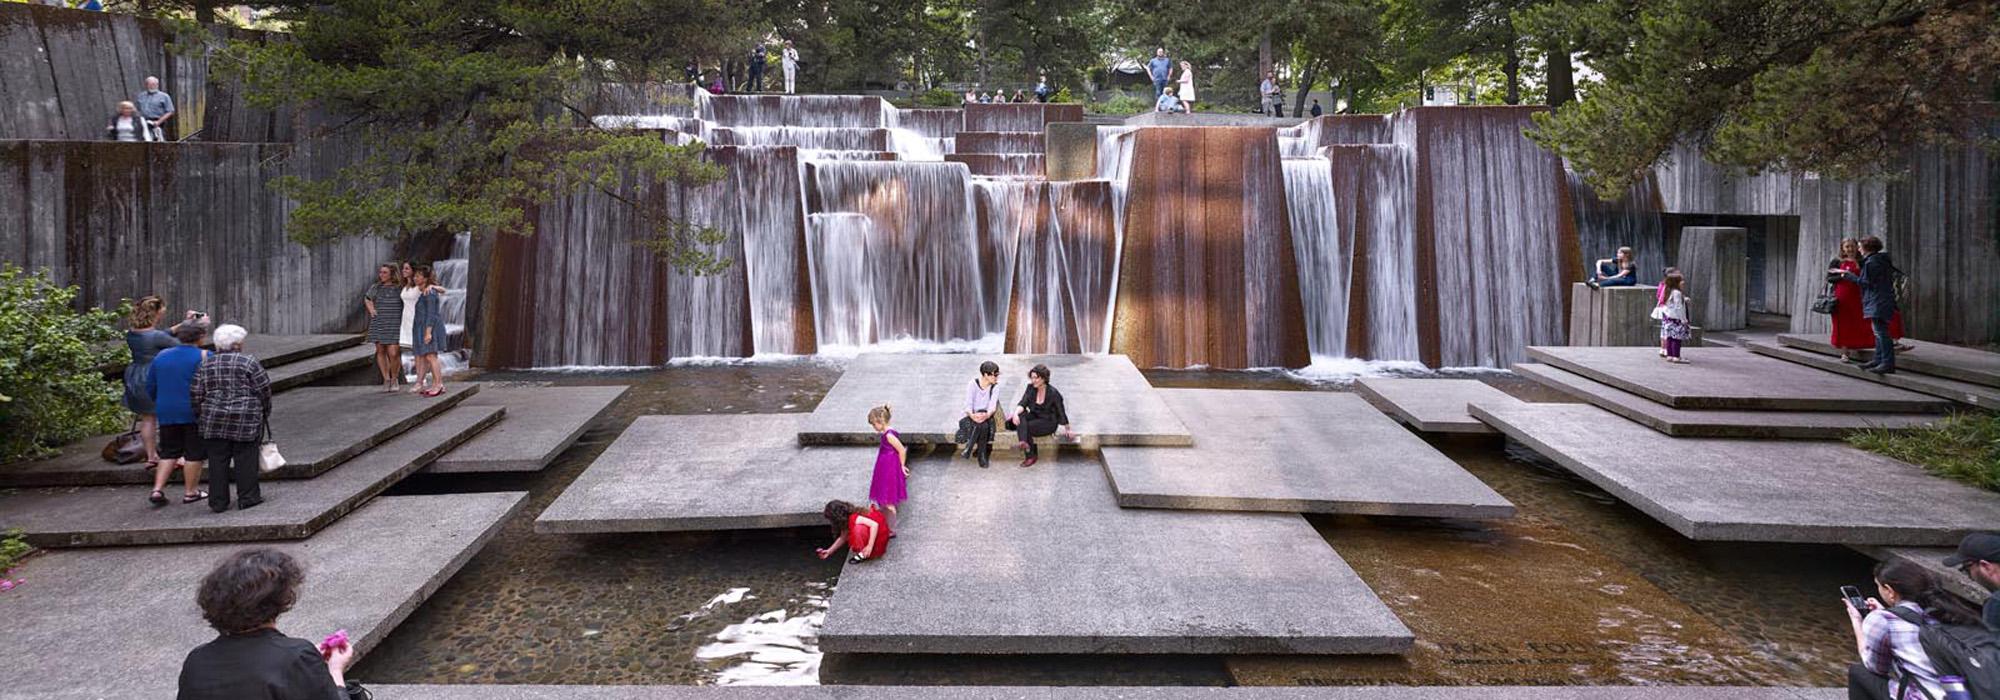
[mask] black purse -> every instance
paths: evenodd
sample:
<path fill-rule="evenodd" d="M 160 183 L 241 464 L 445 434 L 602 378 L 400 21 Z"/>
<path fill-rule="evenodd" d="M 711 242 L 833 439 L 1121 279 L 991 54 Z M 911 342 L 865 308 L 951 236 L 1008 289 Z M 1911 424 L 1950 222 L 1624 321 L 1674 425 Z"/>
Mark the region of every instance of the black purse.
<path fill-rule="evenodd" d="M 1829 284 L 1823 290 L 1814 300 L 1809 309 L 1815 313 L 1830 315 L 1834 313 L 1838 307 L 1838 300 L 1833 290 L 1833 285 Z"/>

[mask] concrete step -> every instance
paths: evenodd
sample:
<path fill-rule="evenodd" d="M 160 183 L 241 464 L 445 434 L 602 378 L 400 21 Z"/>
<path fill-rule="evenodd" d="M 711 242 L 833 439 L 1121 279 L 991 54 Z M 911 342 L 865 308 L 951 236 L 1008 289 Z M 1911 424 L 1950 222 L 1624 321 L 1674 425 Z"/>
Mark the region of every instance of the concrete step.
<path fill-rule="evenodd" d="M 1655 347 L 1588 347 L 1534 346 L 1527 349 L 1530 358 L 1669 406 L 1680 409 L 1863 412 L 1945 412 L 1951 403 L 1934 396 L 1823 372 L 1736 348 L 1684 348 L 1682 354 L 1691 364 L 1665 363 Z"/>
<path fill-rule="evenodd" d="M 1825 411 L 1697 410 L 1674 408 L 1550 365 L 1534 363 L 1516 363 L 1512 368 L 1516 374 L 1668 435 L 1680 437 L 1713 437 L 1781 439 L 1840 439 L 1856 431 L 1875 429 L 1905 429 L 1933 424 L 1944 416 L 1933 413 L 1850 413 Z"/>
<path fill-rule="evenodd" d="M 0 596 L 0 645 L 10 662 L 0 665 L 0 685 L 8 698 L 172 698 L 186 651 L 216 638 L 192 599 L 202 577 L 220 560 L 244 547 L 230 543 L 188 546 L 54 551 L 27 559 L 13 574 L 27 583 Z M 345 628 L 358 654 L 366 654 L 472 559 L 527 500 L 525 493 L 481 493 L 378 498 L 306 540 L 273 545 L 296 558 L 308 573 L 306 589 L 281 622 L 285 630 L 310 639 Z"/>
<path fill-rule="evenodd" d="M 331 471 L 312 479 L 260 482 L 263 504 L 251 509 L 212 513 L 205 503 L 181 504 L 179 482 L 169 482 L 169 505 L 156 507 L 147 502 L 145 486 L 28 489 L 0 492 L 0 531 L 19 529 L 30 544 L 49 548 L 176 544 L 202 542 L 241 542 L 306 538 L 415 471 L 498 422 L 505 410 L 494 405 L 453 409 L 346 462 Z"/>
<path fill-rule="evenodd" d="M 1904 339 L 1904 343 L 1913 346 L 1914 350 L 1897 353 L 1896 359 L 1899 373 L 1907 371 L 1992 387 L 2000 387 L 2000 354 L 1946 344 L 1910 339 Z M 1839 353 L 1822 335 L 1787 334 L 1776 335 L 1777 344 L 1787 347 L 1837 357 Z M 1864 358 L 1872 358 L 1872 350 L 1855 351 Z"/>
<path fill-rule="evenodd" d="M 290 463 L 265 479 L 309 478 L 425 422 L 480 391 L 478 384 L 459 383 L 437 398 L 425 398 L 409 393 L 385 394 L 377 387 L 309 387 L 274 396 L 271 420 L 272 433 Z M 111 436 L 98 436 L 67 446 L 57 457 L 0 466 L 0 488 L 151 484 L 152 472 L 140 464 L 120 465 L 102 460 L 98 453 Z"/>
<path fill-rule="evenodd" d="M 275 393 L 304 386 L 313 382 L 371 365 L 374 357 L 374 345 L 360 345 L 304 358 L 276 367 L 265 365 Z"/>
<path fill-rule="evenodd" d="M 629 387 L 615 386 L 551 387 L 507 387 L 483 386 L 481 392 L 466 401 L 466 406 L 499 406 L 507 409 L 507 419 L 426 467 L 423 473 L 539 472 L 581 437 L 585 429 L 626 393 Z"/>
<path fill-rule="evenodd" d="M 1879 375 L 1862 369 L 1859 365 L 1845 362 L 1834 356 L 1779 345 L 1751 342 L 1744 346 L 1757 354 L 1820 369 L 1829 372 L 1945 399 L 1963 404 L 1991 410 L 2000 410 L 2000 388 L 1906 371 L 1899 367 L 1895 374 Z"/>

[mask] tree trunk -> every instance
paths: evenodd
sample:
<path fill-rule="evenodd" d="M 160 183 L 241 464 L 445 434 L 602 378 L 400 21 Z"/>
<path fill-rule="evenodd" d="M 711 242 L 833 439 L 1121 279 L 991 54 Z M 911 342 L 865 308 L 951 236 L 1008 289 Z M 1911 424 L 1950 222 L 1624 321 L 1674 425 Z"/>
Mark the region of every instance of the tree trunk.
<path fill-rule="evenodd" d="M 208 2 L 197 2 L 194 7 L 194 20 L 201 24 L 213 24 L 215 21 L 215 4 Z"/>
<path fill-rule="evenodd" d="M 1548 87 L 1547 104 L 1552 107 L 1559 107 L 1575 99 L 1574 81 L 1571 57 L 1566 46 L 1558 41 L 1553 41 L 1547 47 L 1547 83 Z"/>
<path fill-rule="evenodd" d="M 975 41 L 977 49 L 978 70 L 977 71 L 979 87 L 983 89 L 987 87 L 989 78 L 989 72 L 987 46 L 985 31 L 981 29 L 978 34 Z"/>
<path fill-rule="evenodd" d="M 1521 59 L 1518 44 L 1514 42 L 1509 42 L 1506 49 L 1505 58 L 1503 69 L 1506 81 L 1504 102 L 1509 105 L 1520 105 L 1520 77 Z"/>
<path fill-rule="evenodd" d="M 1308 95 L 1316 81 L 1321 62 L 1317 60 L 1307 61 L 1306 68 L 1301 78 L 1295 100 L 1294 115 L 1301 117 L 1309 117 L 1306 111 L 1306 104 Z"/>
<path fill-rule="evenodd" d="M 1273 74 L 1274 59 L 1269 30 L 1261 32 L 1258 48 L 1258 78 L 1260 82 L 1265 75 Z"/>

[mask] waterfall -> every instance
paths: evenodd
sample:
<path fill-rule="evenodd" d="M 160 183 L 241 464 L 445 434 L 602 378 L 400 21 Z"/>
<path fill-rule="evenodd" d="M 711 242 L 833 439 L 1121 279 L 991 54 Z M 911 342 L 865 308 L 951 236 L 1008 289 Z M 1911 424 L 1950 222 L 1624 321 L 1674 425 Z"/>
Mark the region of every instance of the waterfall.
<path fill-rule="evenodd" d="M 803 341 L 800 301 L 809 297 L 809 290 L 799 288 L 808 283 L 799 276 L 803 255 L 801 176 L 799 160 L 790 148 L 736 148 L 731 175 L 736 194 L 727 201 L 742 237 L 744 274 L 747 278 L 753 353 L 791 355 L 808 353 L 812 348 Z"/>
<path fill-rule="evenodd" d="M 1287 207 L 1299 273 L 1299 286 L 1305 309 L 1309 347 L 1314 356 L 1344 357 L 1348 355 L 1348 299 L 1353 250 L 1347 239 L 1352 237 L 1352 229 L 1338 226 L 1331 161 L 1321 157 L 1304 158 L 1288 157 L 1283 160 Z"/>
<path fill-rule="evenodd" d="M 1043 208 L 1043 182 L 1010 178 L 974 178 L 977 209 L 981 216 L 979 231 L 979 260 L 981 289 L 999 292 L 985 294 L 986 333 L 1005 333 L 1011 290 L 1015 289 L 1016 253 L 1019 243 L 1041 225 Z"/>
<path fill-rule="evenodd" d="M 819 213 L 852 213 L 866 215 L 875 234 L 870 245 L 875 340 L 964 341 L 979 340 L 988 329 L 985 294 L 1005 295 L 1005 291 L 983 289 L 970 173 L 963 164 L 841 161 L 813 163 L 810 167 Z"/>
<path fill-rule="evenodd" d="M 855 213 L 810 214 L 808 244 L 818 339 L 822 347 L 860 347 L 872 344 L 877 340 L 877 307 L 874 297 L 877 276 L 871 266 L 871 251 L 887 249 L 869 216 Z"/>
<path fill-rule="evenodd" d="M 471 233 L 462 231 L 454 236 L 449 258 L 436 260 L 431 263 L 433 283 L 445 289 L 440 308 L 447 334 L 447 351 L 438 355 L 446 374 L 460 372 L 469 365 L 470 351 L 466 346 L 464 335 L 466 322 L 465 317 L 467 288 L 469 283 L 469 268 Z M 412 376 L 414 355 L 404 354 L 403 359 L 406 376 Z"/>

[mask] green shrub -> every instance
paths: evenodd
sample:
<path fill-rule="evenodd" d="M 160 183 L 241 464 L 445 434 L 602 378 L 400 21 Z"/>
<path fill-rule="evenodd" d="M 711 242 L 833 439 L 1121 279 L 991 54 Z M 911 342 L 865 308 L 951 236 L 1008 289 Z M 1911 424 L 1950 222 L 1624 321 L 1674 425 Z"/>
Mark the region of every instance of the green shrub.
<path fill-rule="evenodd" d="M 918 95 L 915 101 L 918 106 L 934 108 L 954 107 L 959 106 L 963 99 L 961 94 L 940 88 L 934 88 Z"/>
<path fill-rule="evenodd" d="M 126 352 L 116 327 L 117 313 L 96 309 L 79 312 L 72 307 L 79 290 L 54 284 L 44 272 L 28 273 L 11 264 L 0 266 L 0 462 L 47 454 L 54 446 L 121 428 L 127 416 L 120 404 L 121 389 L 117 383 L 104 380 L 102 367 L 120 362 Z"/>
<path fill-rule="evenodd" d="M 1927 472 L 1993 491 L 2000 491 L 2000 414 L 1966 414 L 1948 417 L 1934 426 L 1900 431 L 1870 430 L 1849 437 L 1849 442 L 1858 447 L 1923 467 Z"/>
<path fill-rule="evenodd" d="M 4 536 L 0 536 L 0 578 L 4 578 L 14 566 L 32 552 L 33 548 L 25 542 L 22 531 L 16 529 L 5 532 Z"/>
<path fill-rule="evenodd" d="M 1073 103 L 1078 102 L 1068 87 L 1062 87 L 1055 92 L 1051 98 L 1051 103 Z"/>
<path fill-rule="evenodd" d="M 1118 92 L 1110 99 L 1091 105 L 1089 109 L 1093 112 L 1106 115 L 1133 115 L 1151 111 L 1155 106 L 1152 101 L 1139 97 L 1128 95 L 1122 92 Z"/>

